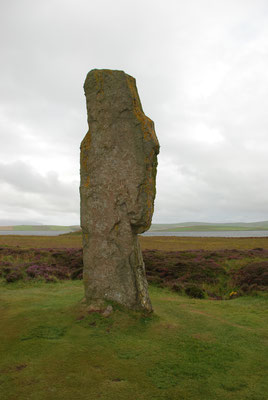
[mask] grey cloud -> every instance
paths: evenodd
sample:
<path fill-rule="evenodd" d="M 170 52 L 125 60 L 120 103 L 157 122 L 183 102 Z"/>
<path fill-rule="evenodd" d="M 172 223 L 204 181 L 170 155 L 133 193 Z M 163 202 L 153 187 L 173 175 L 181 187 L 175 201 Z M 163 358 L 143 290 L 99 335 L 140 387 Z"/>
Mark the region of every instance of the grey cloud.
<path fill-rule="evenodd" d="M 47 195 L 54 193 L 55 195 L 66 196 L 70 195 L 73 190 L 70 184 L 65 184 L 59 180 L 58 174 L 54 171 L 49 171 L 44 177 L 40 174 L 30 166 L 20 160 L 11 164 L 0 164 L 0 180 L 13 186 L 17 190 L 26 192 L 31 193 L 39 193 Z M 78 187 L 78 182 L 72 184 L 75 185 Z"/>
<path fill-rule="evenodd" d="M 1 197 L 1 209 L 0 218 L 7 218 L 12 214 L 16 219 L 23 218 L 25 221 L 25 215 L 29 215 L 30 220 L 37 220 L 46 223 L 46 220 L 53 224 L 56 220 L 59 225 L 62 218 L 66 224 L 77 224 L 79 221 L 79 206 L 78 189 L 79 185 L 78 181 L 70 182 L 62 182 L 55 171 L 50 171 L 44 176 L 35 171 L 31 166 L 21 161 L 18 161 L 10 164 L 0 164 L 0 183 L 2 188 Z"/>
<path fill-rule="evenodd" d="M 65 0 L 34 1 L 28 0 L 2 0 L 0 8 L 0 41 L 2 58 L 0 80 L 0 116 L 1 162 L 0 166 L 1 206 L 3 218 L 27 218 L 40 221 L 78 221 L 79 203 L 77 188 L 79 180 L 79 145 L 87 129 L 85 101 L 82 87 L 87 71 L 93 68 L 122 69 L 135 76 L 145 113 L 154 120 L 161 147 L 159 162 L 155 222 L 194 220 L 243 220 L 267 219 L 268 190 L 265 185 L 268 172 L 266 156 L 268 150 L 266 97 L 268 78 L 268 43 L 267 36 L 268 5 L 266 0 L 208 1 L 190 0 L 186 2 L 170 1 L 146 1 L 104 0 L 96 2 Z"/>

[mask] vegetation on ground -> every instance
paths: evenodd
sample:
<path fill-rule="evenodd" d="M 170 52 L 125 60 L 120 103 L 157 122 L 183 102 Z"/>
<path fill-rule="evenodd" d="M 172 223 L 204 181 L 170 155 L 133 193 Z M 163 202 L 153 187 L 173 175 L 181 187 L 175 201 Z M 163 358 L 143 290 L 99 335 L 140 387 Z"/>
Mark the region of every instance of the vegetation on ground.
<path fill-rule="evenodd" d="M 174 291 L 187 294 L 191 297 L 217 299 L 228 299 L 268 289 L 268 251 L 261 248 L 257 248 L 250 250 L 220 250 L 216 251 L 198 250 L 189 250 L 170 252 L 159 250 L 143 250 L 143 255 L 148 282 L 161 287 L 166 287 Z M 43 280 L 47 282 L 54 282 L 67 279 L 82 279 L 83 262 L 82 257 L 82 249 L 68 248 L 62 249 L 52 248 L 44 249 L 9 247 L 0 247 L 0 277 L 7 283 L 18 281 Z"/>
<path fill-rule="evenodd" d="M 268 237 L 225 238 L 217 237 L 197 237 L 157 236 L 139 236 L 139 239 L 142 249 L 152 249 L 169 251 L 186 250 L 197 250 L 199 249 L 208 250 L 229 249 L 248 250 L 259 247 L 268 250 Z M 68 247 L 75 248 L 82 248 L 82 236 L 81 232 L 74 232 L 56 236 L 38 236 L 6 235 L 0 235 L 0 246 L 17 246 L 25 248 L 64 248 Z"/>
<path fill-rule="evenodd" d="M 237 298 L 231 301 L 216 301 L 193 299 L 154 286 L 150 286 L 150 295 L 155 311 L 153 315 L 142 315 L 115 307 L 113 313 L 106 318 L 96 313 L 89 313 L 82 302 L 83 296 L 82 282 L 78 280 L 55 283 L 34 282 L 2 284 L 0 295 L 1 326 L 0 335 L 0 400 L 58 400 L 75 399 L 126 400 L 267 400 L 267 320 L 264 315 L 267 308 L 267 296 L 263 294 Z"/>
<path fill-rule="evenodd" d="M 81 234 L 68 234 L 56 237 L 16 236 L 0 236 L 0 396 L 1 400 L 58 400 L 75 399 L 126 400 L 267 400 L 267 340 L 268 324 L 267 313 L 268 297 L 267 292 L 268 240 L 264 238 L 245 239 L 156 237 L 140 237 L 154 311 L 152 315 L 144 315 L 126 310 L 113 304 L 113 313 L 107 317 L 91 311 L 83 301 Z"/>
<path fill-rule="evenodd" d="M 234 249 L 239 250 L 250 250 L 256 248 L 262 248 L 268 250 L 268 237 L 255 237 L 235 238 L 227 237 L 223 238 L 219 237 L 193 237 L 163 236 L 140 236 L 140 241 L 142 249 L 173 251 L 184 250 L 224 250 L 228 249 L 230 250 Z"/>

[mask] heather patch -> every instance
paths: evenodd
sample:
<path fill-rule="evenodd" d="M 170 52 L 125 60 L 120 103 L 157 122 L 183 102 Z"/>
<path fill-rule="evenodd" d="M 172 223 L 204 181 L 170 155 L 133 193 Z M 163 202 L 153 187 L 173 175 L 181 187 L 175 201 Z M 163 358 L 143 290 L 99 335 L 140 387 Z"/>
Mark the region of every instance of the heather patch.
<path fill-rule="evenodd" d="M 240 287 L 243 292 L 247 293 L 258 290 L 267 290 L 268 286 L 268 261 L 263 261 L 261 262 L 256 262 L 250 263 L 242 268 L 238 270 L 233 272 L 233 278 L 236 285 Z"/>
<path fill-rule="evenodd" d="M 45 249 L 28 249 L 0 247 L 0 275 L 8 282 L 12 282 L 23 279 L 24 280 L 41 279 L 49 282 L 53 282 L 58 280 L 75 279 L 82 279 L 82 249 L 75 249 L 71 248 L 65 249 L 55 249 L 51 248 Z"/>
<path fill-rule="evenodd" d="M 148 282 L 181 293 L 186 293 L 189 297 L 201 298 L 208 297 L 215 300 L 235 298 L 229 294 L 234 291 L 237 297 L 245 293 L 249 293 L 253 290 L 267 290 L 268 260 L 268 251 L 261 248 L 256 248 L 249 250 L 229 250 L 208 251 L 202 250 L 180 251 L 175 251 L 145 250 L 143 256 L 146 268 Z"/>
<path fill-rule="evenodd" d="M 230 299 L 246 294 L 267 290 L 268 264 L 268 251 L 260 247 L 248 250 L 220 250 L 214 251 L 202 250 L 174 251 L 152 250 L 144 250 L 143 254 L 148 282 L 154 285 L 168 288 L 176 292 L 195 298 L 202 298 L 207 297 L 215 300 Z M 0 276 L 8 283 L 19 281 L 42 280 L 49 282 L 82 279 L 83 268 L 82 249 L 70 248 L 60 249 L 56 248 L 38 249 L 31 248 L 9 247 L 0 247 Z M 236 292 L 236 296 L 230 296 L 231 292 Z"/>

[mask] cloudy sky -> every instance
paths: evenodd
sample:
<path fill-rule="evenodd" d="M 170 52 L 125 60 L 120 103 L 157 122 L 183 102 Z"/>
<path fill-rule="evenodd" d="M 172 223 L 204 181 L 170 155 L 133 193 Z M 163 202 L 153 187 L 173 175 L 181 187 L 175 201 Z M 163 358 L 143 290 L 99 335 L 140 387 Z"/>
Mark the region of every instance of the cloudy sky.
<path fill-rule="evenodd" d="M 85 101 L 83 85 L 87 72 L 94 68 L 120 69 L 135 77 L 145 113 L 154 120 L 161 147 L 157 180 L 157 192 L 154 223 L 193 221 L 223 222 L 268 220 L 268 160 L 268 4 L 267 0 L 65 0 L 0 0 L 0 36 L 1 52 L 0 77 L 0 221 L 35 222 L 46 224 L 79 224 L 79 145 L 87 130 Z"/>

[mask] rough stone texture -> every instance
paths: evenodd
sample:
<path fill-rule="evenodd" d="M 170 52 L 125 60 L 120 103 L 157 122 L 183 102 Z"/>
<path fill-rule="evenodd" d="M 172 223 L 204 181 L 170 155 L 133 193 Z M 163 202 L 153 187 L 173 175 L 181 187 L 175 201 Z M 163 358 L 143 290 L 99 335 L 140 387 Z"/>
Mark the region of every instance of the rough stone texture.
<path fill-rule="evenodd" d="M 83 233 L 83 250 L 85 294 L 88 304 L 93 304 L 103 300 L 115 301 L 129 308 L 151 312 L 152 308 L 148 293 L 144 265 L 137 235 L 149 229 L 154 208 L 156 170 L 159 147 L 153 123 L 143 112 L 136 86 L 135 79 L 122 71 L 106 70 L 93 70 L 88 73 L 84 86 L 86 98 L 89 130 L 81 144 L 81 225 Z"/>

